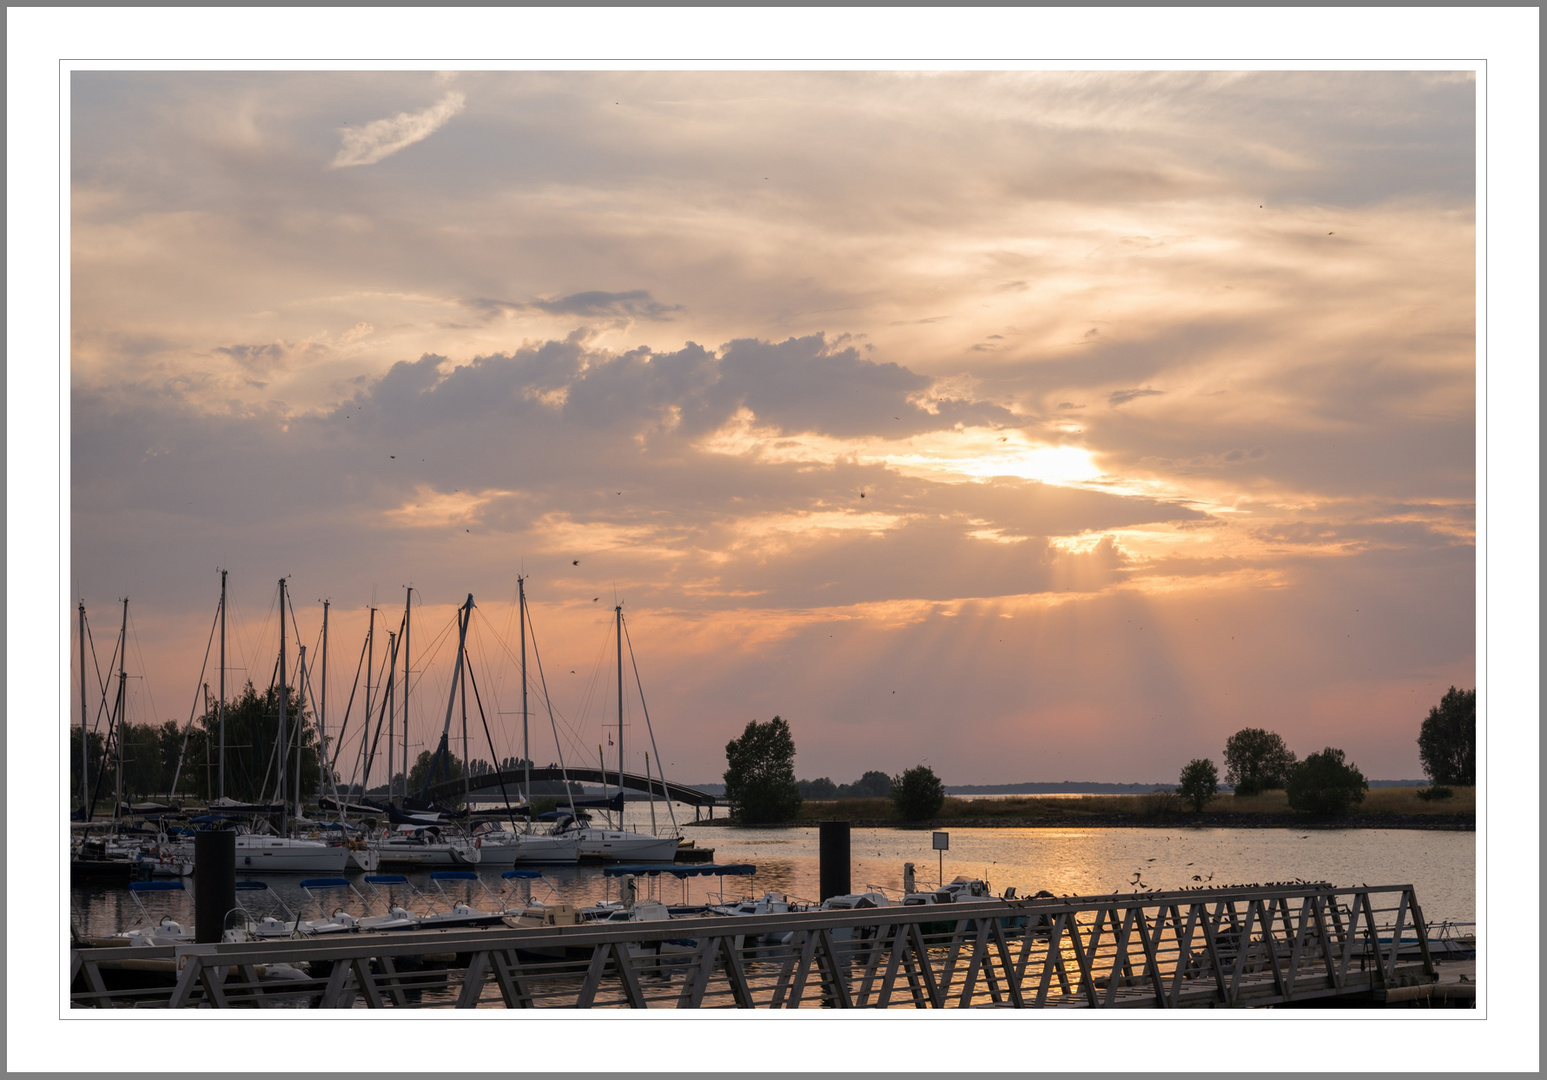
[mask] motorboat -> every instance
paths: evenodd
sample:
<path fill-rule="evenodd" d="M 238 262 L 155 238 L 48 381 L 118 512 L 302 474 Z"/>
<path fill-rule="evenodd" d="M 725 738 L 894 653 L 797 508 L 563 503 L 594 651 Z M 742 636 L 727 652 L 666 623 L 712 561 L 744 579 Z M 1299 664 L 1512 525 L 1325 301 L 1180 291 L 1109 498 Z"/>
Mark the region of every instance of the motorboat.
<path fill-rule="evenodd" d="M 222 940 L 227 941 L 248 941 L 293 937 L 300 929 L 299 915 L 290 909 L 283 899 L 263 881 L 241 880 L 234 883 L 238 907 L 228 914 Z M 251 899 L 262 897 L 269 901 L 268 910 L 254 912 L 244 900 L 244 896 Z M 273 912 L 275 905 L 283 915 Z"/>
<path fill-rule="evenodd" d="M 893 901 L 880 891 L 836 895 L 828 898 L 812 910 L 825 911 L 860 910 L 894 906 Z M 830 935 L 835 942 L 851 940 L 857 935 L 866 937 L 866 928 L 852 927 L 837 927 L 830 930 Z M 770 944 L 788 945 L 794 937 L 793 933 L 784 933 L 769 941 Z"/>
<path fill-rule="evenodd" d="M 187 893 L 181 880 L 163 881 L 138 881 L 129 883 L 129 894 L 145 925 L 136 927 L 117 935 L 128 940 L 131 946 L 161 946 L 185 944 L 194 942 L 194 931 L 169 914 L 155 919 L 146 907 L 142 897 L 155 894 Z"/>
<path fill-rule="evenodd" d="M 462 928 L 498 925 L 502 922 L 503 910 L 483 910 L 473 906 L 475 885 L 490 902 L 498 907 L 499 902 L 475 872 L 467 870 L 432 871 L 431 881 L 447 906 L 442 909 L 438 906 L 419 919 L 422 928 Z M 446 886 L 458 882 L 463 884 L 461 900 L 451 895 Z"/>

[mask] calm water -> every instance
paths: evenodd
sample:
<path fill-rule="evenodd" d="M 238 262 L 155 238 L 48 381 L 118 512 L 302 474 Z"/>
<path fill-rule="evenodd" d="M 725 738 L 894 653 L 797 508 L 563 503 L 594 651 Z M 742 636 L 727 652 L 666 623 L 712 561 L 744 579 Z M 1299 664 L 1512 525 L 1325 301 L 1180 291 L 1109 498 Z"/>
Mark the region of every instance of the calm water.
<path fill-rule="evenodd" d="M 996 893 L 1013 884 L 1021 896 L 1045 889 L 1057 895 L 1127 892 L 1137 871 L 1143 886 L 1162 889 L 1303 879 L 1328 881 L 1338 886 L 1414 884 L 1427 920 L 1475 921 L 1476 834 L 1472 832 L 1385 830 L 1006 828 L 952 830 L 943 868 L 947 880 L 959 874 L 985 878 Z M 726 893 L 735 896 L 771 891 L 814 900 L 820 890 L 817 828 L 741 829 L 705 825 L 684 830 L 700 847 L 714 847 L 716 862 L 756 864 L 757 875 L 724 879 Z M 854 829 L 851 835 L 851 884 L 857 891 L 871 885 L 900 890 L 904 862 L 914 862 L 919 888 L 936 884 L 941 867 L 928 830 Z M 142 922 L 125 886 L 87 884 L 70 889 L 76 923 L 92 935 L 107 935 Z M 616 894 L 617 884 L 597 867 L 543 868 L 544 880 L 532 886 L 533 899 L 558 897 L 583 904 Z M 640 887 L 669 903 L 715 900 L 720 887 L 714 878 L 690 879 L 686 884 L 664 875 L 644 881 Z M 144 902 L 154 917 L 166 914 L 192 923 L 194 879 L 187 879 L 188 894 L 154 894 Z M 267 875 L 269 887 L 294 909 L 307 904 L 307 918 L 316 915 L 316 907 L 299 888 L 300 875 Z M 479 876 L 491 892 L 511 898 L 497 868 L 482 868 Z M 426 871 L 408 875 L 415 887 L 439 900 Z M 650 827 L 648 807 L 629 807 L 629 824 Z M 328 896 L 329 905 L 360 909 L 335 893 Z M 692 821 L 692 808 L 676 807 L 678 821 Z M 243 893 L 254 909 L 262 909 L 262 898 Z M 361 892 L 370 894 L 357 873 L 349 875 Z M 664 830 L 668 822 L 663 805 L 656 814 Z M 488 898 L 477 893 L 477 906 L 488 907 Z"/>

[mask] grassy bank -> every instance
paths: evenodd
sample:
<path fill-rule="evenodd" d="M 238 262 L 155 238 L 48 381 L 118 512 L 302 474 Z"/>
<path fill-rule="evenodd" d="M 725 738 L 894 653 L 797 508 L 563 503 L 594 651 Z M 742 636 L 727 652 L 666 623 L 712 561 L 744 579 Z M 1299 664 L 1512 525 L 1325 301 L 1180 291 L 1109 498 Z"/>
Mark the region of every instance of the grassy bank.
<path fill-rule="evenodd" d="M 1015 796 L 1003 798 L 960 798 L 949 795 L 932 825 L 1083 825 L 1128 824 L 1291 825 L 1315 820 L 1290 809 L 1284 791 L 1272 791 L 1245 798 L 1225 793 L 1211 800 L 1202 814 L 1195 814 L 1173 793 L 1063 797 Z M 1418 788 L 1373 788 L 1343 823 L 1368 827 L 1397 826 L 1461 826 L 1475 817 L 1475 788 L 1456 788 L 1453 798 L 1428 802 L 1417 797 Z M 804 802 L 798 823 L 810 824 L 826 820 L 901 824 L 889 799 L 875 798 Z"/>

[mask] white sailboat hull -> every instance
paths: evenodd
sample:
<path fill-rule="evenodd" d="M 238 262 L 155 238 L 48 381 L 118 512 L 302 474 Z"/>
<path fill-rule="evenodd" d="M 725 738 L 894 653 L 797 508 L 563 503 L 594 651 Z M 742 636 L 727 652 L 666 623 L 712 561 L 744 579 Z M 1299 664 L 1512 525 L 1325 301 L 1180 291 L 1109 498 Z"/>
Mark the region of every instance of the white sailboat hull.
<path fill-rule="evenodd" d="M 533 834 L 508 834 L 481 838 L 481 864 L 492 866 L 512 866 L 518 863 L 525 865 L 574 865 L 579 859 L 580 841 L 576 838 L 567 838 Z"/>
<path fill-rule="evenodd" d="M 321 875 L 342 873 L 348 861 L 349 851 L 346 847 L 326 845 L 318 842 L 266 836 L 236 836 L 235 855 L 236 870 L 243 873 L 286 872 L 312 873 Z"/>
<path fill-rule="evenodd" d="M 626 862 L 674 862 L 679 845 L 677 838 L 662 838 L 649 834 L 597 828 L 587 828 L 579 831 L 579 853 L 581 857 L 600 858 Z"/>
<path fill-rule="evenodd" d="M 392 867 L 435 868 L 462 868 L 479 864 L 482 856 L 481 849 L 470 844 L 431 843 L 425 844 L 389 842 L 372 842 L 368 847 L 378 856 L 378 865 L 382 868 Z"/>

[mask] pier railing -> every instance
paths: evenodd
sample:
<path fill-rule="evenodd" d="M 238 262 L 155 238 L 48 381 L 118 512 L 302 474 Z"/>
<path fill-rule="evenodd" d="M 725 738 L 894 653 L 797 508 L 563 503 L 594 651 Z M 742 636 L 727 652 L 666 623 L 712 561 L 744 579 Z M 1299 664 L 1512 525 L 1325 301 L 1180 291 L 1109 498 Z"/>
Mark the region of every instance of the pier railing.
<path fill-rule="evenodd" d="M 70 956 L 73 1006 L 205 1007 L 810 1008 L 1133 1008 L 1256 1007 L 1360 997 L 1437 978 L 1421 911 L 1411 885 L 1342 888 L 1297 884 L 1050 899 L 1024 899 L 768 915 L 697 917 L 666 922 L 364 934 L 197 946 L 75 949 Z"/>

